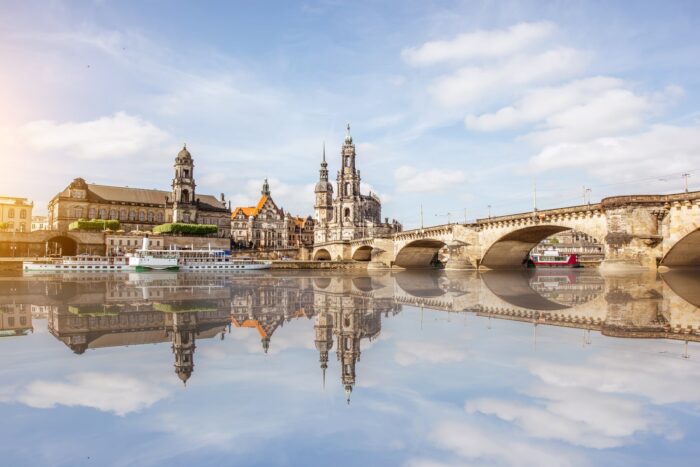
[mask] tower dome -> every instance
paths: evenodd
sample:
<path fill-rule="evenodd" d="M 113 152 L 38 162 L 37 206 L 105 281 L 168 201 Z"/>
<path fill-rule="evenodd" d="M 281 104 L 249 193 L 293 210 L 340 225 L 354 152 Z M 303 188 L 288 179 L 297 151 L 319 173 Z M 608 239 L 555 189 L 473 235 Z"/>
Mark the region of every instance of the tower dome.
<path fill-rule="evenodd" d="M 179 153 L 178 152 L 177 159 L 187 159 L 191 160 L 192 158 L 190 153 L 187 149 L 186 144 L 185 145 L 184 143 L 183 148 Z"/>

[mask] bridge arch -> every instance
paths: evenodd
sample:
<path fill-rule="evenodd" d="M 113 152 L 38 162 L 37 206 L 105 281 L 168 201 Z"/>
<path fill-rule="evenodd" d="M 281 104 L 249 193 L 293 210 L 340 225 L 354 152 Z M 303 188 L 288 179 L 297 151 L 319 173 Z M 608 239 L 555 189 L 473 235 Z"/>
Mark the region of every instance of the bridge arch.
<path fill-rule="evenodd" d="M 507 233 L 496 239 L 491 245 L 487 247 L 480 261 L 480 267 L 492 269 L 504 269 L 521 267 L 525 265 L 529 256 L 530 251 L 543 240 L 552 235 L 569 230 L 575 230 L 585 234 L 599 242 L 601 240 L 582 229 L 552 224 L 543 224 L 524 227 L 518 229 Z"/>
<path fill-rule="evenodd" d="M 670 267 L 685 267 L 700 266 L 700 227 L 684 236 L 673 245 L 661 260 L 660 265 Z"/>
<path fill-rule="evenodd" d="M 313 260 L 318 261 L 330 261 L 331 259 L 331 255 L 329 251 L 327 249 L 321 248 L 315 252 Z"/>
<path fill-rule="evenodd" d="M 74 256 L 77 254 L 78 246 L 78 242 L 70 236 L 66 235 L 57 235 L 47 239 L 48 251 L 51 254 L 60 254 L 64 256 Z"/>
<path fill-rule="evenodd" d="M 352 255 L 352 260 L 357 261 L 370 261 L 371 257 L 372 247 L 365 245 L 360 247 L 356 249 Z"/>
<path fill-rule="evenodd" d="M 394 263 L 395 266 L 407 269 L 426 268 L 435 267 L 438 253 L 447 244 L 443 241 L 435 239 L 419 239 L 408 243 L 401 248 L 397 253 Z"/>

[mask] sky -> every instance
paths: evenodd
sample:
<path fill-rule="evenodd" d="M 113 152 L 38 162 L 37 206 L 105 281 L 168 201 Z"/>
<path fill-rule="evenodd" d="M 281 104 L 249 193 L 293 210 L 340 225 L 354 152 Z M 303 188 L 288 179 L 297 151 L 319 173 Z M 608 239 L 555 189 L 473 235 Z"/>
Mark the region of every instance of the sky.
<path fill-rule="evenodd" d="M 338 170 L 345 125 L 350 122 L 364 189 L 378 194 L 383 202 L 383 216 L 401 220 L 406 228 L 419 226 L 421 204 L 426 225 L 453 221 L 528 210 L 573 205 L 617 194 L 678 192 L 684 189 L 682 173 L 689 173 L 689 189 L 700 189 L 700 27 L 700 5 L 692 1 L 642 2 L 548 1 L 413 1 L 197 2 L 175 1 L 13 2 L 0 0 L 0 103 L 0 194 L 34 199 L 37 215 L 45 212 L 48 200 L 78 176 L 95 183 L 169 190 L 174 158 L 185 142 L 195 159 L 197 188 L 201 194 L 225 194 L 234 206 L 255 204 L 266 176 L 277 204 L 296 215 L 313 215 L 313 190 L 325 141 L 332 180 Z"/>

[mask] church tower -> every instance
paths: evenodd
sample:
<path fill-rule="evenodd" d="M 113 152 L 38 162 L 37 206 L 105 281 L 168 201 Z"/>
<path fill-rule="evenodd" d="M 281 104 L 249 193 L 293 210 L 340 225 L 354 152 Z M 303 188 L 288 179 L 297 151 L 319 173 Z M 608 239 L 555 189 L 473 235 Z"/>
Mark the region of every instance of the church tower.
<path fill-rule="evenodd" d="M 178 154 L 175 160 L 175 176 L 172 182 L 173 222 L 190 223 L 195 223 L 197 211 L 195 192 L 196 185 L 194 179 L 194 164 L 190 153 L 184 145 L 182 150 Z"/>
<path fill-rule="evenodd" d="M 323 376 L 323 383 L 325 388 L 325 377 L 328 364 L 328 354 L 333 345 L 333 322 L 331 314 L 326 310 L 322 310 L 316 317 L 316 321 L 314 326 L 315 334 L 315 345 L 319 353 L 319 361 Z"/>
<path fill-rule="evenodd" d="M 315 190 L 315 215 L 316 219 L 315 236 L 315 242 L 319 243 L 329 240 L 327 237 L 328 223 L 332 222 L 333 214 L 333 189 L 332 185 L 328 180 L 328 165 L 326 161 L 325 146 L 324 142 L 321 166 L 319 173 L 319 181 L 316 185 Z"/>
<path fill-rule="evenodd" d="M 194 368 L 194 361 L 196 326 L 197 319 L 195 313 L 172 313 L 172 326 L 169 332 L 171 334 L 172 346 L 172 351 L 175 356 L 175 372 L 185 385 L 192 373 Z"/>
<path fill-rule="evenodd" d="M 337 335 L 337 358 L 341 365 L 341 380 L 343 384 L 348 404 L 350 403 L 350 398 L 356 379 L 356 363 L 360 358 L 361 318 L 360 311 L 351 306 L 342 306 L 337 316 L 334 325 L 334 329 Z"/>

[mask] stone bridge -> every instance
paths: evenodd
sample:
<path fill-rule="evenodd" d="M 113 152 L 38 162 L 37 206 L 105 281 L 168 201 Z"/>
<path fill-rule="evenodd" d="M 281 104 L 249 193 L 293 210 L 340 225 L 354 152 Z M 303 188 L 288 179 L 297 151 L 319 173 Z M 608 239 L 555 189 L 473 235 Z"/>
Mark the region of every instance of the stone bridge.
<path fill-rule="evenodd" d="M 643 268 L 700 266 L 700 192 L 678 194 L 621 196 L 606 198 L 599 203 L 545 210 L 481 219 L 469 224 L 448 224 L 401 232 L 389 237 L 330 242 L 314 245 L 313 260 L 352 260 L 369 262 L 369 268 L 428 268 L 435 265 L 440 252 L 446 253 L 445 269 L 499 269 L 519 267 L 525 262 L 531 249 L 542 240 L 556 233 L 572 229 L 585 233 L 603 245 L 605 254 L 604 268 Z"/>
<path fill-rule="evenodd" d="M 47 253 L 61 253 L 69 256 L 83 253 L 96 254 L 105 254 L 105 248 L 104 234 L 100 232 L 70 232 L 46 230 L 41 230 L 30 232 L 0 232 L 0 257 L 22 257 L 43 256 Z"/>

